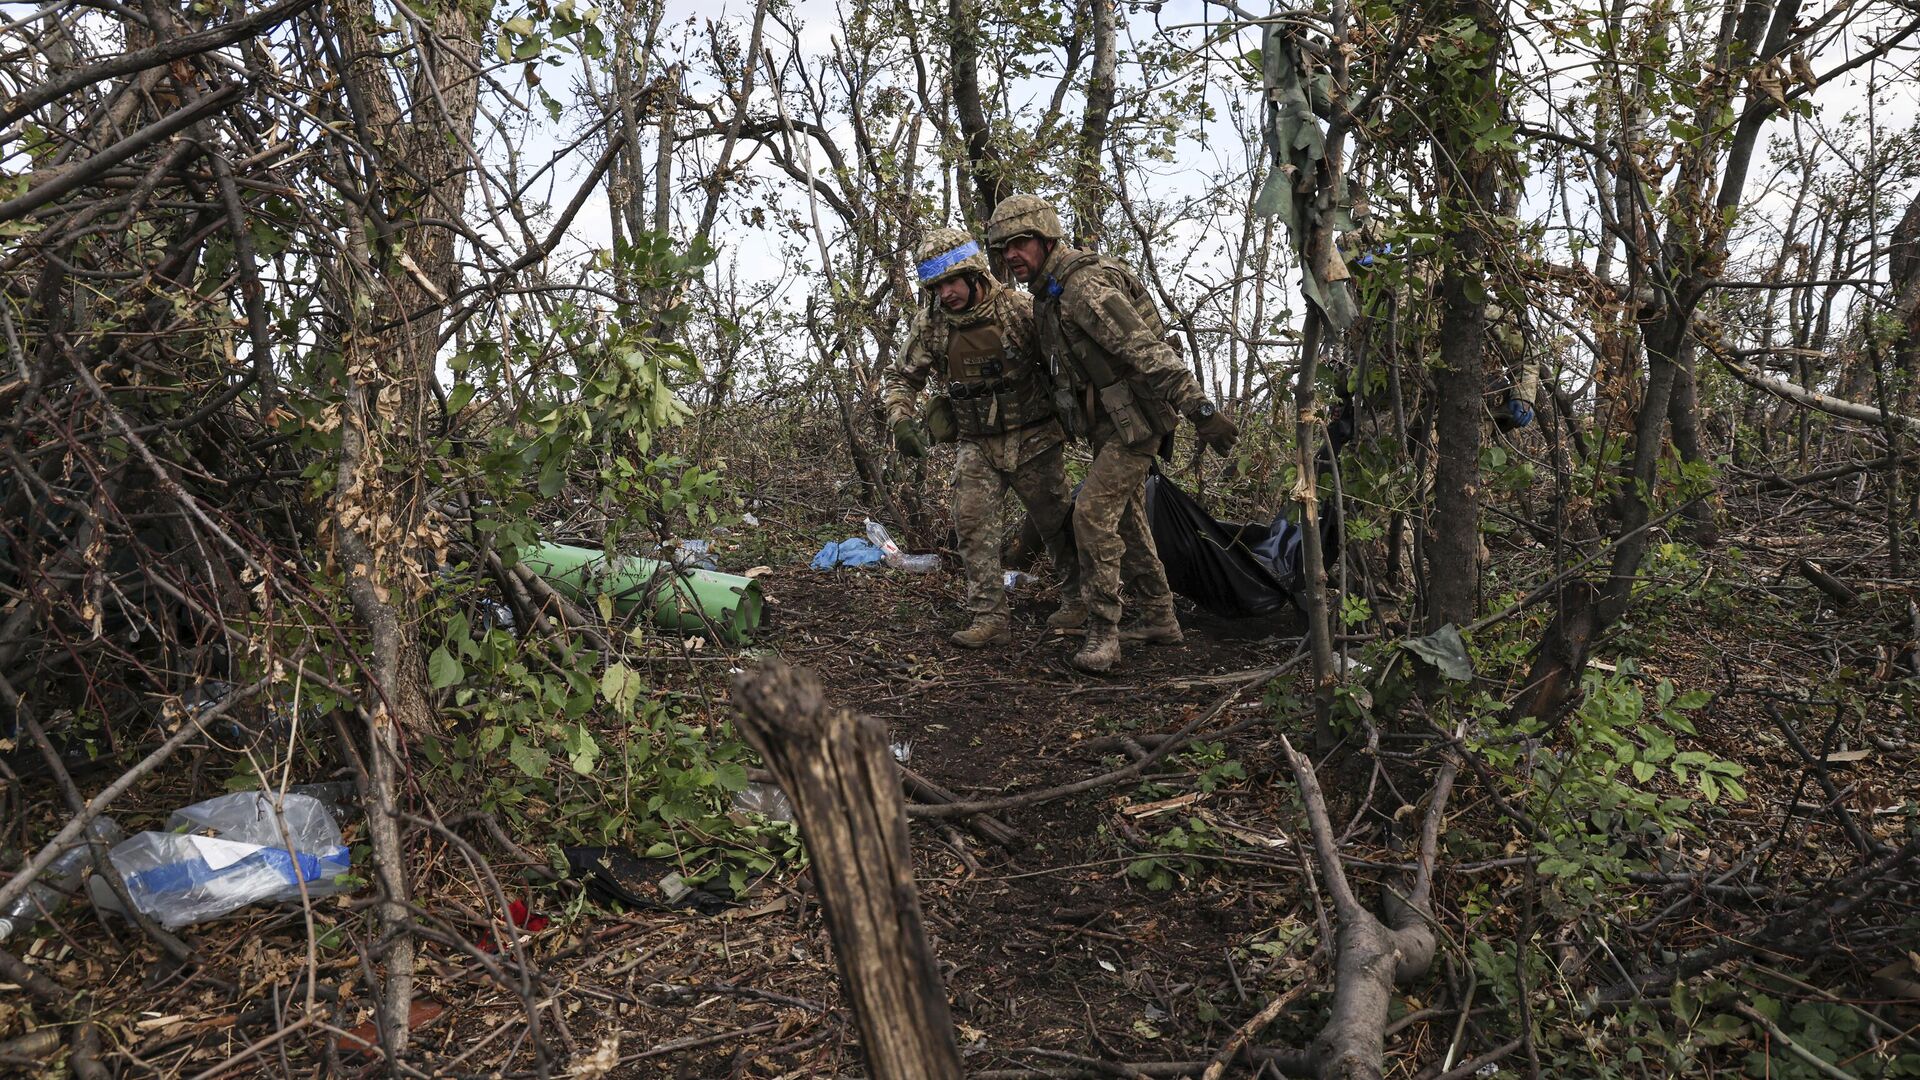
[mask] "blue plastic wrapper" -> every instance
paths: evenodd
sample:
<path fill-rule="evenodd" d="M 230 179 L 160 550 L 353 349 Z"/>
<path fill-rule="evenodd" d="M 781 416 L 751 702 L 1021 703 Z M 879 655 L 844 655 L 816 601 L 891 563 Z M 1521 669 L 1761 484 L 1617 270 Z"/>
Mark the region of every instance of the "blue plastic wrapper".
<path fill-rule="evenodd" d="M 176 810 L 167 822 L 173 831 L 140 833 L 114 846 L 109 855 L 137 908 L 170 929 L 211 919 L 256 902 L 299 902 L 303 894 L 316 899 L 349 889 L 350 853 L 332 816 L 318 799 L 289 792 L 276 812 L 274 796 L 252 790 L 219 797 Z M 96 905 L 116 907 L 105 890 L 93 889 Z"/>
<path fill-rule="evenodd" d="M 842 541 L 827 543 L 813 559 L 810 565 L 815 570 L 829 570 L 838 567 L 858 567 L 879 564 L 883 559 L 883 552 L 865 538 L 850 538 Z"/>

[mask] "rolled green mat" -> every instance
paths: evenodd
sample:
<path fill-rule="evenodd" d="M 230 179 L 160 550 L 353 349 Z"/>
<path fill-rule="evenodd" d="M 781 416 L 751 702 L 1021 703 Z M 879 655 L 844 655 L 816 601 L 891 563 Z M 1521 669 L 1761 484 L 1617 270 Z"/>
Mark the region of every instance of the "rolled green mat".
<path fill-rule="evenodd" d="M 764 601 L 758 582 L 745 577 L 692 568 L 676 570 L 670 563 L 637 557 L 609 557 L 601 550 L 546 542 L 524 550 L 520 556 L 529 568 L 571 599 L 582 603 L 599 594 L 609 595 L 617 611 L 627 615 L 652 598 L 651 622 L 661 627 L 704 632 L 710 626 L 725 642 L 744 645 L 752 631 L 758 628 L 764 615 Z"/>

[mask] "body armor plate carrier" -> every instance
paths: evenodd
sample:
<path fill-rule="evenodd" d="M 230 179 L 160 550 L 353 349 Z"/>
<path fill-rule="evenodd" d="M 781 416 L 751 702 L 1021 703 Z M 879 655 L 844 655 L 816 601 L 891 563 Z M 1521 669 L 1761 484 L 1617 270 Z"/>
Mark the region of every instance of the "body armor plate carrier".
<path fill-rule="evenodd" d="M 1105 414 L 1122 443 L 1137 449 L 1157 446 L 1165 457 L 1165 439 L 1177 426 L 1178 416 L 1169 404 L 1135 392 L 1130 367 L 1092 342 L 1084 355 L 1070 350 L 1057 316 L 1037 319 L 1053 382 L 1055 405 L 1072 435 L 1088 434 L 1094 415 Z M 1143 283 L 1122 263 L 1083 251 L 1060 267 L 1041 300 L 1057 309 L 1065 281 L 1086 268 L 1102 266 L 1119 274 L 1137 315 L 1156 337 L 1166 334 L 1165 324 Z M 1077 382 L 1080 395 L 1073 392 Z"/>
<path fill-rule="evenodd" d="M 1053 419 L 1053 408 L 1034 366 L 1008 349 L 1001 328 L 992 317 L 950 325 L 947 347 L 949 394 L 961 436 L 982 437 L 1021 429 Z"/>

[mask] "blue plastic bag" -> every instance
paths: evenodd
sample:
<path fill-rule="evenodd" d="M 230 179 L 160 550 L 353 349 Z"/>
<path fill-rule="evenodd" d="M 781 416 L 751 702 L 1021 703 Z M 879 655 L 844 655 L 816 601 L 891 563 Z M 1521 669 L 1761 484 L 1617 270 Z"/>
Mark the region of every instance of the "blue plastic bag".
<path fill-rule="evenodd" d="M 839 542 L 828 542 L 811 561 L 811 568 L 818 570 L 829 570 L 838 567 L 856 567 L 872 565 L 882 562 L 883 556 L 881 550 L 864 538 L 850 538 Z"/>

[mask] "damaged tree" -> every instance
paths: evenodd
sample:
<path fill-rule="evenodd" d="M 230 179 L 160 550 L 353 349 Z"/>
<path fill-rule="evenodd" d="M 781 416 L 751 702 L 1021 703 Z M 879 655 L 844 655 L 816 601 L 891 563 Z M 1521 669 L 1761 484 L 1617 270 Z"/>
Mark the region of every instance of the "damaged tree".
<path fill-rule="evenodd" d="M 744 730 L 791 801 L 811 856 L 814 880 L 834 945 L 837 965 L 861 1032 L 863 1051 L 874 1076 L 882 1080 L 959 1080 L 962 1073 L 945 991 L 924 924 L 915 886 L 904 802 L 884 727 L 874 720 L 827 704 L 817 678 L 774 662 L 735 680 L 735 694 Z"/>

